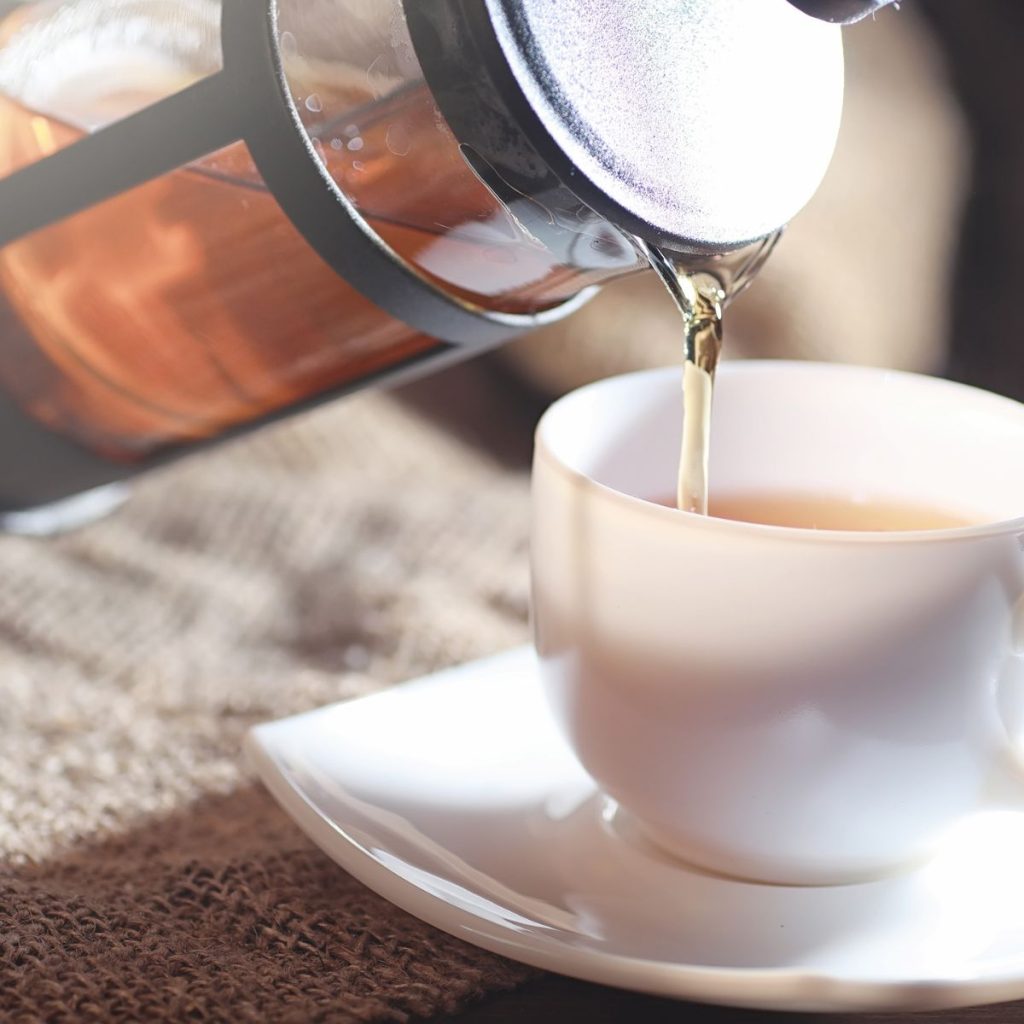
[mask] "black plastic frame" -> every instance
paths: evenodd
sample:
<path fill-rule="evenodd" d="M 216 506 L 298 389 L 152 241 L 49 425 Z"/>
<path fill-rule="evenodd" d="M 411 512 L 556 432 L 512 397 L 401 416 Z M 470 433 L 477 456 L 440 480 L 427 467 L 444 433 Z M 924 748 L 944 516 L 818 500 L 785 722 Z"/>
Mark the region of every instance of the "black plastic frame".
<path fill-rule="evenodd" d="M 456 344 L 494 344 L 559 319 L 585 302 L 590 292 L 548 309 L 532 314 L 514 314 L 490 310 L 444 291 L 389 247 L 357 211 L 316 156 L 289 91 L 278 44 L 277 0 L 268 0 L 262 16 L 255 17 L 253 0 L 223 0 L 224 73 L 235 92 L 237 107 L 248 111 L 244 137 L 260 174 L 288 217 L 322 258 L 351 285 L 376 304 L 423 333 Z"/>
<path fill-rule="evenodd" d="M 246 144 L 270 193 L 313 249 L 342 278 L 372 302 L 421 333 L 455 344 L 486 345 L 502 341 L 559 319 L 587 300 L 589 292 L 535 314 L 516 314 L 490 310 L 449 293 L 408 263 L 380 238 L 338 186 L 315 153 L 289 91 L 278 43 L 278 1 L 222 0 L 223 69 L 181 91 L 24 168 L 0 182 L 0 246 L 241 140 Z"/>

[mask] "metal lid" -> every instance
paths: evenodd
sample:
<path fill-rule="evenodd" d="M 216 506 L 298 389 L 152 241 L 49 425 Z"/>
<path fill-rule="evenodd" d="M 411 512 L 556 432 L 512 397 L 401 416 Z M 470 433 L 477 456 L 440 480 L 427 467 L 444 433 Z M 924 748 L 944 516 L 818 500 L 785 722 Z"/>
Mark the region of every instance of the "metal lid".
<path fill-rule="evenodd" d="M 557 200 L 553 178 L 592 210 L 651 242 L 684 251 L 720 251 L 763 237 L 787 222 L 812 196 L 830 161 L 840 120 L 843 76 L 840 30 L 801 12 L 785 0 L 406 0 L 405 8 L 417 54 L 441 108 L 457 135 L 514 190 Z"/>

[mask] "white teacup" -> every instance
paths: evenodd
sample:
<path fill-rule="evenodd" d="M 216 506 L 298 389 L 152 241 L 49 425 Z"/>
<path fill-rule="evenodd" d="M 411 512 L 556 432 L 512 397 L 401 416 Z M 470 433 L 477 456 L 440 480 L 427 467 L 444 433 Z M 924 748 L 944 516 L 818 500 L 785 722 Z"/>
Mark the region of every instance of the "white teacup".
<path fill-rule="evenodd" d="M 680 371 L 671 368 L 610 379 L 571 393 L 548 410 L 539 428 L 534 470 L 533 613 L 542 673 L 557 718 L 585 768 L 651 838 L 692 863 L 745 878 L 793 884 L 839 883 L 872 877 L 927 855 L 946 829 L 988 801 L 1024 726 L 1021 594 L 1024 582 L 1024 405 L 933 378 L 865 368 L 781 362 L 727 363 L 720 372 L 713 416 L 711 487 L 721 493 L 799 493 L 930 506 L 980 524 L 958 529 L 905 532 L 827 532 L 740 523 L 696 516 L 650 502 L 674 493 L 681 424 Z"/>

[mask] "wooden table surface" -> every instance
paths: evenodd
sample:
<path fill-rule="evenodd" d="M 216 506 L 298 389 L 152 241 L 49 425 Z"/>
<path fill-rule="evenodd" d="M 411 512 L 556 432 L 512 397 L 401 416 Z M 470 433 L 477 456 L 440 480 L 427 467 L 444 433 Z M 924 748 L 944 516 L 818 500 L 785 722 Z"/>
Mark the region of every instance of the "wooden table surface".
<path fill-rule="evenodd" d="M 684 1024 L 899 1024 L 1020 1024 L 1024 1019 L 1024 1003 L 1019 1002 L 982 1007 L 913 1014 L 897 1013 L 865 1014 L 797 1014 L 744 1011 L 644 996 L 552 976 L 547 976 L 514 992 L 492 997 L 453 1017 L 443 1018 L 453 1024 L 511 1024 L 516 1021 L 534 1024 Z"/>

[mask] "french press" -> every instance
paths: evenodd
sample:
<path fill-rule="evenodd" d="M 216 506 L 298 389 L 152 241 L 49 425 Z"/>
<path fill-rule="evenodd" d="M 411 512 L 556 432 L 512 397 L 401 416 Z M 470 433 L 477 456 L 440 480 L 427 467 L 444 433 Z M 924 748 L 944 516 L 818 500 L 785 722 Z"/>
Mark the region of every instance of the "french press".
<path fill-rule="evenodd" d="M 48 0 L 16 9 L 0 28 L 0 507 L 9 525 L 32 508 L 70 508 L 114 481 L 316 401 L 373 383 L 394 382 L 459 359 L 573 312 L 606 280 L 644 268 L 635 237 L 725 275 L 738 263 L 725 257 L 771 237 L 812 195 L 831 157 L 841 109 L 842 61 L 838 25 L 882 5 L 880 0 L 189 0 Z"/>

